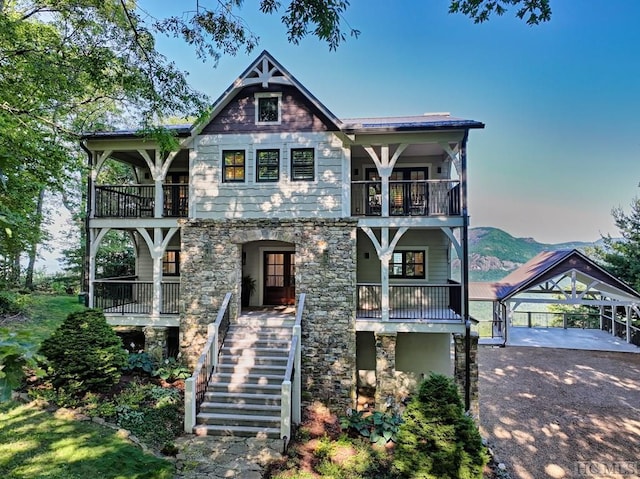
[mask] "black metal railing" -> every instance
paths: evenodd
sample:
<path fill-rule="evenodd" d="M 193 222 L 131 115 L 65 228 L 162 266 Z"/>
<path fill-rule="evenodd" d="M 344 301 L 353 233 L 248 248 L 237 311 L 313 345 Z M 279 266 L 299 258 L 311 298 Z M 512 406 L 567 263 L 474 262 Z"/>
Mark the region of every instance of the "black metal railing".
<path fill-rule="evenodd" d="M 180 290 L 180 283 L 176 282 L 162 282 L 162 299 L 160 313 L 163 314 L 179 314 Z"/>
<path fill-rule="evenodd" d="M 461 302 L 461 288 L 460 284 L 434 285 L 399 285 L 395 284 L 389 286 L 389 297 L 390 319 L 434 320 L 460 320 Z M 378 284 L 357 284 L 357 318 L 382 318 L 382 286 Z"/>
<path fill-rule="evenodd" d="M 461 212 L 460 189 L 458 180 L 390 180 L 389 185 L 389 216 L 459 216 Z M 352 206 L 352 216 L 382 216 L 382 181 L 355 181 L 351 183 Z"/>
<path fill-rule="evenodd" d="M 151 184 L 143 185 L 100 185 L 95 187 L 96 196 L 95 201 L 95 217 L 134 218 L 141 218 L 154 217 L 155 191 L 155 186 Z M 189 184 L 163 184 L 163 208 L 162 213 L 164 217 L 188 217 L 188 206 Z"/>
<path fill-rule="evenodd" d="M 101 309 L 106 313 L 129 314 L 151 314 L 153 302 L 153 281 L 139 281 L 134 277 L 112 279 L 102 279 L 94 281 L 93 302 L 94 307 Z M 160 314 L 179 314 L 180 292 L 180 282 L 163 282 L 161 286 L 162 301 L 160 307 Z"/>
<path fill-rule="evenodd" d="M 94 293 L 93 304 L 95 308 L 101 309 L 106 313 L 120 313 L 118 314 L 132 313 L 147 314 L 151 312 L 153 292 L 153 283 L 133 280 L 113 280 L 94 280 Z"/>
<path fill-rule="evenodd" d="M 95 217 L 114 217 L 121 218 L 154 217 L 154 185 L 129 185 L 123 186 L 109 185 L 95 186 Z"/>

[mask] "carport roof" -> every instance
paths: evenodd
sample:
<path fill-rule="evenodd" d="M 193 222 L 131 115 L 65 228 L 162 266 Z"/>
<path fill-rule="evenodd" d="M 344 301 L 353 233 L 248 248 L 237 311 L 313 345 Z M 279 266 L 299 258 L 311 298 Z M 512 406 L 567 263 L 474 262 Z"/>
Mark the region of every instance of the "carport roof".
<path fill-rule="evenodd" d="M 628 285 L 609 273 L 578 250 L 574 249 L 542 252 L 498 282 L 488 283 L 469 283 L 469 299 L 477 301 L 504 301 L 535 286 L 562 275 L 574 271 L 580 276 L 598 281 L 604 294 L 610 293 L 625 296 L 630 299 L 636 300 L 640 299 L 640 294 Z"/>

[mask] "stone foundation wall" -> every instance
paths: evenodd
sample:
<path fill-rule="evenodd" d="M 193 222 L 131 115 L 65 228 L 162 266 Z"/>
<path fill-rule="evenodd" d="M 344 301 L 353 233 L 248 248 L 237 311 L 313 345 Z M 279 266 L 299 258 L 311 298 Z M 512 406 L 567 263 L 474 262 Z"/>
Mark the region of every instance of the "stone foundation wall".
<path fill-rule="evenodd" d="M 479 399 L 478 382 L 479 378 L 477 357 L 478 345 L 478 334 L 472 334 L 470 338 L 471 342 L 470 355 L 470 412 L 475 419 L 479 422 Z M 461 334 L 454 334 L 455 361 L 454 366 L 454 375 L 463 403 L 465 398 L 465 384 L 466 380 L 465 367 L 465 336 Z"/>
<path fill-rule="evenodd" d="M 213 322 L 226 292 L 234 292 L 231 308 L 232 318 L 236 317 L 240 302 L 239 294 L 242 270 L 242 245 L 247 242 L 269 240 L 288 242 L 295 246 L 296 262 L 296 294 L 307 293 L 302 326 L 302 363 L 303 401 L 320 400 L 341 413 L 354 404 L 356 372 L 355 359 L 356 231 L 357 221 L 348 219 L 260 219 L 256 220 L 196 220 L 183 222 L 181 257 L 181 300 L 183 304 L 181 320 L 181 352 L 190 365 L 194 365 L 206 340 L 207 323 Z"/>

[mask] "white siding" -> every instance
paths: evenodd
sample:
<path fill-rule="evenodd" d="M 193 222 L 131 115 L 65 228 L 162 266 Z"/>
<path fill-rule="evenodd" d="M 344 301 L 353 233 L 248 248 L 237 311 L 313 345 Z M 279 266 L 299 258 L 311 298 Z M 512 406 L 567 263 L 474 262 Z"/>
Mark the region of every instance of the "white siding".
<path fill-rule="evenodd" d="M 427 274 L 425 280 L 412 280 L 421 283 L 426 281 L 436 284 L 446 283 L 449 278 L 449 240 L 440 230 L 416 230 L 408 230 L 400 240 L 396 248 L 398 250 L 427 250 Z M 358 236 L 357 269 L 357 281 L 363 283 L 380 282 L 380 262 L 374 247 L 370 240 L 363 232 L 359 231 Z M 391 279 L 390 282 L 399 281 L 405 284 L 409 281 Z M 364 257 L 368 254 L 368 258 Z"/>
<path fill-rule="evenodd" d="M 196 154 L 192 174 L 193 191 L 195 196 L 195 214 L 197 218 L 255 218 L 274 217 L 285 218 L 308 217 L 342 217 L 342 173 L 343 153 L 341 141 L 332 133 L 282 133 L 272 134 L 208 135 L 199 137 L 196 147 Z M 315 181 L 290 181 L 290 148 L 315 148 Z M 273 183 L 256 183 L 255 151 L 259 149 L 280 149 L 280 180 Z M 222 150 L 239 149 L 245 150 L 245 181 L 241 183 L 222 183 Z"/>

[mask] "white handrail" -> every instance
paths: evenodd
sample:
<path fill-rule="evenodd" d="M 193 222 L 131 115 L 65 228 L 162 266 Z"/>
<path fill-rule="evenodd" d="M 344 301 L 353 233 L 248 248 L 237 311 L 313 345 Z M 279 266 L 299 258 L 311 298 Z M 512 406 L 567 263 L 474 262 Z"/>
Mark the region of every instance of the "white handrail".
<path fill-rule="evenodd" d="M 292 424 L 299 424 L 301 421 L 301 323 L 306 295 L 305 293 L 301 293 L 298 298 L 298 303 L 295 322 L 293 328 L 291 345 L 286 370 L 281 389 L 281 438 L 288 442 L 291 438 L 291 430 Z"/>
<path fill-rule="evenodd" d="M 196 415 L 209 379 L 217 364 L 218 360 L 220 326 L 227 313 L 228 306 L 230 302 L 232 294 L 230 292 L 226 294 L 215 321 L 212 323 L 208 324 L 208 338 L 201 355 L 194 369 L 193 375 L 189 378 L 185 380 L 185 407 L 184 428 L 185 432 L 192 433 L 196 423 Z"/>

